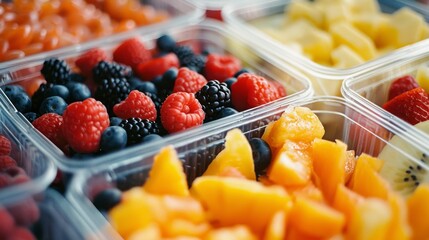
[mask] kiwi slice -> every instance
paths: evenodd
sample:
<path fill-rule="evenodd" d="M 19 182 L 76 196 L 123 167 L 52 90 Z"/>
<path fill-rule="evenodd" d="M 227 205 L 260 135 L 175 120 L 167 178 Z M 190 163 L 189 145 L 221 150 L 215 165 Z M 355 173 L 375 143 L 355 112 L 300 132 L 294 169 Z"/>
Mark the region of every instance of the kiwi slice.
<path fill-rule="evenodd" d="M 389 142 L 391 144 L 402 150 L 412 156 L 421 161 L 421 165 L 410 160 L 405 156 L 399 153 L 394 149 L 388 145 L 386 145 L 377 158 L 384 160 L 384 164 L 380 172 L 381 176 L 388 180 L 395 191 L 405 196 L 409 195 L 416 189 L 418 185 L 424 182 L 429 182 L 429 172 L 421 166 L 424 165 L 429 166 L 429 153 L 424 153 L 417 149 L 412 144 L 407 142 L 398 136 L 394 136 Z M 429 120 L 415 125 L 415 127 L 424 132 L 429 134 Z"/>

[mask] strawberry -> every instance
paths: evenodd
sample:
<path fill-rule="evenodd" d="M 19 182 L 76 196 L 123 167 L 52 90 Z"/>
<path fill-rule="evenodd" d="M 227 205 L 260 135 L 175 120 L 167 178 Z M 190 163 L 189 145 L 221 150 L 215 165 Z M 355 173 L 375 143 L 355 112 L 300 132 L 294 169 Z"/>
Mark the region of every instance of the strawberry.
<path fill-rule="evenodd" d="M 3 155 L 1 156 L 0 157 L 0 171 L 2 171 L 8 168 L 15 166 L 17 166 L 17 164 L 15 160 L 11 157 L 7 155 Z"/>
<path fill-rule="evenodd" d="M 421 88 L 419 87 L 403 93 L 393 98 L 383 105 L 383 108 L 387 111 L 400 118 L 413 125 L 424 121 L 429 120 L 429 95 Z"/>
<path fill-rule="evenodd" d="M 166 130 L 170 133 L 181 131 L 195 126 L 202 125 L 205 117 L 205 114 L 200 103 L 199 102 L 192 93 L 180 92 L 176 92 L 178 93 L 173 93 L 167 97 L 161 107 L 161 120 L 162 124 Z"/>
<path fill-rule="evenodd" d="M 206 79 L 211 80 L 218 80 L 222 82 L 229 78 L 234 76 L 234 74 L 242 68 L 240 60 L 233 56 L 229 55 L 223 55 L 212 53 L 207 56 L 205 68 L 205 75 Z"/>
<path fill-rule="evenodd" d="M 388 97 L 389 100 L 409 90 L 419 87 L 418 83 L 416 81 L 413 76 L 409 75 L 407 75 L 402 77 L 401 77 L 394 80 L 390 86 L 389 90 Z"/>
<path fill-rule="evenodd" d="M 155 121 L 157 117 L 157 113 L 155 105 L 150 97 L 147 96 L 143 93 L 137 90 L 132 90 L 128 96 L 125 100 L 115 105 L 113 108 L 115 115 L 123 119 L 134 118 L 149 119 L 147 120 Z"/>
<path fill-rule="evenodd" d="M 63 121 L 63 117 L 62 116 L 55 113 L 46 113 L 39 117 L 33 121 L 32 125 L 38 130 L 46 137 L 54 143 L 58 148 L 63 149 L 64 149 L 67 144 L 67 142 L 63 135 L 62 128 Z"/>
<path fill-rule="evenodd" d="M 180 62 L 179 64 L 179 60 L 177 57 L 174 53 L 170 53 L 161 57 L 155 58 L 145 62 L 143 62 L 137 65 L 136 73 L 142 80 L 146 81 L 150 81 L 154 79 L 158 76 L 162 76 L 167 70 L 173 67 L 179 68 Z"/>
<path fill-rule="evenodd" d="M 123 42 L 114 50 L 113 54 L 113 58 L 115 62 L 121 63 L 129 66 L 134 69 L 141 63 L 151 60 L 151 53 L 138 38 L 132 38 Z"/>
<path fill-rule="evenodd" d="M 105 51 L 99 48 L 94 48 L 84 53 L 77 58 L 75 62 L 76 65 L 80 70 L 82 74 L 89 77 L 92 73 L 92 69 L 101 61 L 107 61 L 108 59 L 107 55 L 106 55 Z"/>
<path fill-rule="evenodd" d="M 3 155 L 9 155 L 11 151 L 11 144 L 10 140 L 6 137 L 2 135 L 0 135 L 0 156 Z"/>
<path fill-rule="evenodd" d="M 207 84 L 207 80 L 200 74 L 185 67 L 183 67 L 179 69 L 177 77 L 174 84 L 173 92 L 182 92 L 195 93 L 199 91 L 203 86 Z"/>
<path fill-rule="evenodd" d="M 231 86 L 231 98 L 233 106 L 239 111 L 245 110 L 265 104 L 280 98 L 278 90 L 274 87 L 264 78 L 260 76 L 250 73 L 243 73 L 238 77 L 236 82 Z"/>
<path fill-rule="evenodd" d="M 100 139 L 102 132 L 110 125 L 109 116 L 105 106 L 100 102 L 92 98 L 89 98 L 83 101 L 71 103 L 66 109 L 63 114 L 63 134 L 69 145 L 73 150 L 79 153 L 93 153 L 99 150 Z"/>

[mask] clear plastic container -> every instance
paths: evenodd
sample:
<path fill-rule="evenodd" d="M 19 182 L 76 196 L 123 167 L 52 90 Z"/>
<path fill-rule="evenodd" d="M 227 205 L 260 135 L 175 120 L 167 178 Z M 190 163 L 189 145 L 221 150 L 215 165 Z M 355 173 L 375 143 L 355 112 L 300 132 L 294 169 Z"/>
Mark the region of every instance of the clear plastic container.
<path fill-rule="evenodd" d="M 236 128 L 241 129 L 247 138 L 261 137 L 267 124 L 277 119 L 288 106 L 303 106 L 308 107 L 316 113 L 323 124 L 326 132 L 324 138 L 330 140 L 339 139 L 348 145 L 348 149 L 354 149 L 358 155 L 364 152 L 371 155 L 377 156 L 382 148 L 387 144 L 391 146 L 399 154 L 409 157 L 408 153 L 403 151 L 387 142 L 394 134 L 404 139 L 408 139 L 407 131 L 398 131 L 380 115 L 372 114 L 365 109 L 347 102 L 342 98 L 323 96 L 319 96 L 306 100 L 286 100 L 269 107 L 267 111 L 237 119 L 234 123 L 222 128 L 213 129 L 209 131 L 198 131 L 193 139 L 183 138 L 173 144 L 178 153 L 179 158 L 184 161 L 184 167 L 187 177 L 190 182 L 203 173 L 212 159 L 223 149 L 224 137 L 229 130 Z M 109 166 L 106 170 L 86 171 L 76 174 L 66 195 L 67 198 L 83 217 L 86 222 L 98 235 L 98 239 L 114 239 L 119 238 L 108 222 L 91 202 L 95 195 L 104 189 L 111 187 L 116 187 L 122 190 L 126 190 L 143 184 L 148 175 L 154 155 L 158 151 L 152 151 L 134 158 Z M 420 164 L 418 159 L 410 157 L 410 161 Z"/>
<path fill-rule="evenodd" d="M 307 75 L 313 83 L 316 95 L 326 95 L 341 96 L 340 92 L 342 81 L 346 78 L 363 70 L 377 69 L 379 65 L 389 60 L 402 58 L 412 49 L 421 48 L 427 40 L 422 41 L 400 48 L 380 57 L 354 67 L 349 68 L 339 69 L 324 66 L 315 62 L 292 50 L 273 38 L 269 36 L 250 24 L 249 21 L 279 15 L 283 15 L 285 7 L 290 4 L 293 0 L 270 0 L 266 1 L 254 1 L 243 4 L 228 4 L 222 11 L 223 19 L 234 27 L 243 35 L 249 36 L 247 40 L 251 41 L 267 51 L 271 52 L 281 59 L 299 69 Z M 397 0 L 378 0 L 382 12 L 391 13 L 405 6 L 410 8 L 421 14 L 428 23 L 429 20 L 429 8 L 423 8 L 418 4 L 411 1 Z"/>
<path fill-rule="evenodd" d="M 170 16 L 167 20 L 156 23 L 140 26 L 128 31 L 118 33 L 108 36 L 104 36 L 87 41 L 72 45 L 62 47 L 55 50 L 43 52 L 26 56 L 23 58 L 2 62 L 0 64 L 0 69 L 4 69 L 8 67 L 24 64 L 29 61 L 37 59 L 44 59 L 51 54 L 57 55 L 74 49 L 80 49 L 84 45 L 88 43 L 100 44 L 107 38 L 114 36 L 119 36 L 131 34 L 134 32 L 145 33 L 154 31 L 158 31 L 161 29 L 176 26 L 180 26 L 201 21 L 204 16 L 204 11 L 193 4 L 186 0 L 178 0 L 174 1 L 164 0 L 147 0 L 141 2 L 146 5 L 150 6 L 157 10 L 165 12 Z"/>
<path fill-rule="evenodd" d="M 188 44 L 197 49 L 207 49 L 212 52 L 225 53 L 230 53 L 241 59 L 243 65 L 270 80 L 278 81 L 286 88 L 288 96 L 286 98 L 294 99 L 297 98 L 305 98 L 313 93 L 310 81 L 302 74 L 278 60 L 271 57 L 272 56 L 254 46 L 246 44 L 242 36 L 236 34 L 230 31 L 226 25 L 216 21 L 206 21 L 206 22 L 194 25 L 175 27 L 156 32 L 140 34 L 136 31 L 134 36 L 139 36 L 146 46 L 154 47 L 154 41 L 163 33 L 167 33 L 174 37 L 180 44 Z M 23 125 L 27 132 L 39 145 L 42 150 L 53 156 L 60 169 L 67 171 L 75 171 L 81 169 L 100 167 L 101 165 L 114 163 L 121 159 L 125 159 L 135 155 L 143 153 L 154 148 L 157 142 L 134 146 L 114 153 L 101 156 L 83 161 L 77 161 L 65 156 L 62 151 L 44 137 L 20 114 L 16 110 L 8 100 L 5 94 L 0 89 L 0 101 L 3 101 L 14 114 L 19 122 Z M 13 67 L 4 71 L 0 71 L 0 80 L 5 84 L 16 83 L 22 81 L 30 81 L 31 77 L 39 76 L 43 60 L 26 62 L 18 67 Z M 209 129 L 228 124 L 243 116 L 254 114 L 254 111 L 263 109 L 263 106 L 252 109 L 240 113 L 235 116 L 225 118 L 205 124 L 200 128 L 205 129 Z M 123 39 L 121 38 L 107 39 L 100 45 L 103 49 L 111 50 L 119 44 Z M 94 45 L 86 45 L 86 47 L 79 50 L 57 56 L 62 59 L 67 59 L 71 61 L 77 56 Z M 169 135 L 161 141 L 177 139 L 182 136 L 186 136 L 191 139 L 194 135 L 188 131 Z"/>

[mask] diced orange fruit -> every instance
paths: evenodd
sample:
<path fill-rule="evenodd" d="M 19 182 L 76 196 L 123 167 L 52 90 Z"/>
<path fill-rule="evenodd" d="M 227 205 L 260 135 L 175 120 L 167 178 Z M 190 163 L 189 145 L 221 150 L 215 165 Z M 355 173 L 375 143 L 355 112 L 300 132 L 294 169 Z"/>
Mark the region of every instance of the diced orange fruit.
<path fill-rule="evenodd" d="M 158 219 L 161 221 L 166 221 L 174 219 L 181 219 L 186 220 L 193 223 L 203 223 L 206 219 L 204 210 L 200 202 L 195 199 L 191 197 L 187 197 L 171 196 L 167 195 L 165 196 L 156 196 L 156 201 L 161 204 L 157 207 L 156 205 L 152 205 L 155 212 L 157 208 L 161 208 L 165 211 L 166 219 Z"/>
<path fill-rule="evenodd" d="M 285 236 L 286 222 L 286 215 L 284 211 L 280 211 L 276 213 L 275 213 L 272 218 L 268 226 L 263 238 L 265 240 L 283 240 Z"/>
<path fill-rule="evenodd" d="M 157 224 L 155 223 L 151 223 L 151 224 L 132 233 L 127 239 L 128 240 L 135 240 L 150 239 L 154 240 L 163 238 L 160 230 Z"/>
<path fill-rule="evenodd" d="M 318 188 L 310 181 L 309 183 L 303 186 L 293 187 L 288 187 L 286 188 L 287 192 L 291 194 L 294 198 L 299 197 L 303 197 L 311 199 L 316 201 L 323 202 L 325 201 L 322 193 L 319 188 Z"/>
<path fill-rule="evenodd" d="M 217 176 L 204 176 L 196 179 L 193 184 L 192 189 L 192 193 L 200 200 L 207 210 L 210 220 L 218 223 L 222 226 L 230 226 L 238 224 L 244 224 L 248 226 L 256 233 L 262 233 L 275 213 L 279 211 L 287 211 L 290 207 L 291 203 L 291 199 L 284 189 L 280 187 L 267 187 L 257 182 L 244 179 L 219 177 Z"/>
<path fill-rule="evenodd" d="M 344 214 L 346 219 L 347 224 L 352 219 L 354 210 L 357 205 L 362 201 L 364 200 L 364 198 L 358 194 L 347 188 L 346 186 L 342 185 L 338 185 L 332 204 L 333 207 Z"/>
<path fill-rule="evenodd" d="M 233 177 L 245 179 L 246 178 L 237 168 L 233 167 L 225 167 L 219 174 L 219 176 L 228 177 Z"/>
<path fill-rule="evenodd" d="M 310 181 L 311 173 L 311 159 L 309 154 L 307 150 L 308 145 L 304 143 L 298 143 L 287 140 L 284 144 L 282 148 L 278 151 L 272 162 L 268 168 L 267 173 L 268 178 L 272 181 L 283 186 L 301 186 L 305 185 Z"/>
<path fill-rule="evenodd" d="M 234 167 L 243 175 L 248 179 L 252 180 L 256 180 L 252 151 L 251 147 L 247 139 L 242 132 L 238 129 L 233 129 L 226 134 L 225 141 L 225 147 L 216 157 L 210 164 L 207 169 L 204 173 L 203 176 L 219 175 L 223 172 L 225 168 Z"/>
<path fill-rule="evenodd" d="M 240 225 L 236 225 L 238 226 L 231 227 L 227 227 L 214 230 L 210 231 L 203 239 L 204 240 L 224 240 L 228 239 L 241 240 L 254 240 L 258 239 L 256 235 L 246 226 Z"/>
<path fill-rule="evenodd" d="M 421 184 L 407 200 L 408 216 L 408 220 L 412 229 L 412 239 L 427 239 L 429 235 L 429 223 L 428 219 L 429 213 L 429 184 Z"/>
<path fill-rule="evenodd" d="M 318 202 L 308 199 L 299 197 L 301 198 L 297 197 L 288 217 L 290 226 L 295 228 L 299 231 L 303 233 L 311 236 L 320 237 L 329 237 L 334 236 L 341 233 L 345 223 L 345 219 L 344 215 L 340 212 L 322 203 Z"/>
<path fill-rule="evenodd" d="M 349 150 L 346 152 L 345 169 L 345 184 L 347 184 L 351 178 L 355 168 L 356 164 L 355 152 L 353 150 Z"/>
<path fill-rule="evenodd" d="M 405 200 L 399 195 L 391 193 L 388 198 L 388 203 L 391 209 L 392 215 L 386 239 L 393 240 L 406 240 L 411 239 L 411 229 L 408 223 L 407 214 L 407 209 Z"/>
<path fill-rule="evenodd" d="M 163 236 L 168 238 L 173 237 L 184 236 L 197 237 L 201 237 L 205 235 L 211 228 L 211 227 L 207 222 L 199 223 L 197 224 L 186 220 L 180 219 L 172 219 L 174 220 L 168 222 L 164 224 L 163 229 Z"/>
<path fill-rule="evenodd" d="M 162 149 L 161 150 L 158 155 L 155 156 L 153 165 L 148 178 L 143 186 L 144 190 L 150 193 L 163 195 L 167 194 L 179 196 L 188 196 L 189 192 L 185 173 L 184 173 L 182 164 L 175 150 L 171 145 Z"/>
<path fill-rule="evenodd" d="M 313 169 L 317 177 L 318 177 L 320 186 L 319 186 L 328 202 L 332 202 L 338 185 L 344 184 L 345 180 L 345 172 L 346 150 L 347 146 L 343 143 L 338 141 L 337 143 L 321 139 L 315 139 L 312 145 L 312 149 Z"/>

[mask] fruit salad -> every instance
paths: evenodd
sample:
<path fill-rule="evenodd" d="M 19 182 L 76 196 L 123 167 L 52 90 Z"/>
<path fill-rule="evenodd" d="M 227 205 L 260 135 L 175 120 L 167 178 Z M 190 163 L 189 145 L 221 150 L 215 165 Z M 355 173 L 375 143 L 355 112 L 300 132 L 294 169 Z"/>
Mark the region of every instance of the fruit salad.
<path fill-rule="evenodd" d="M 324 0 L 295 0 L 286 5 L 282 14 L 260 18 L 251 21 L 250 24 L 284 45 L 290 49 L 321 65 L 341 69 L 354 67 L 381 56 L 389 52 L 425 39 L 429 36 L 429 27 L 423 16 L 410 8 L 404 7 L 390 14 L 383 13 L 377 0 L 328 1 Z"/>
<path fill-rule="evenodd" d="M 149 49 L 139 38 L 131 38 L 123 41 L 109 51 L 98 48 L 93 48 L 72 59 L 65 60 L 57 58 L 46 59 L 40 71 L 41 76 L 21 84 L 2 86 L 3 90 L 18 111 L 22 113 L 33 126 L 67 155 L 77 159 L 90 158 L 139 144 L 158 140 L 167 135 L 179 132 L 275 101 L 287 95 L 287 89 L 280 83 L 266 78 L 243 66 L 241 60 L 227 53 L 210 52 L 195 45 L 177 44 L 171 35 L 162 35 L 155 40 L 155 49 Z"/>
<path fill-rule="evenodd" d="M 169 18 L 169 13 L 164 10 L 159 10 L 148 4 L 143 5 L 141 1 L 135 0 L 105 0 L 101 1 L 93 0 L 58 0 L 48 1 L 36 0 L 32 1 L 20 0 L 0 2 L 0 21 L 2 27 L 0 33 L 1 38 L 0 45 L 0 62 L 8 61 L 13 59 L 22 58 L 29 55 L 41 52 L 55 49 L 130 30 L 146 25 L 162 22 Z"/>
<path fill-rule="evenodd" d="M 307 107 L 295 107 L 289 106 L 278 119 L 266 125 L 262 137 L 247 138 L 241 130 L 234 128 L 227 132 L 223 149 L 214 158 L 201 175 L 188 182 L 184 167 L 175 149 L 171 146 L 164 147 L 154 158 L 152 167 L 144 183 L 122 191 L 117 188 L 104 186 L 104 190 L 99 190 L 92 199 L 94 206 L 103 213 L 117 232 L 125 239 L 163 239 L 167 238 L 214 239 L 411 239 L 425 239 L 428 235 L 429 226 L 426 220 L 429 213 L 427 202 L 429 198 L 429 186 L 421 165 L 417 165 L 422 174 L 411 174 L 408 180 L 399 179 L 401 171 L 403 176 L 414 170 L 407 167 L 409 160 L 398 157 L 391 145 L 386 146 L 376 158 L 362 152 L 358 155 L 343 142 L 324 139 L 325 129 L 318 116 Z M 394 137 L 389 141 L 396 144 L 408 144 L 399 137 Z M 421 181 L 410 181 L 415 178 Z"/>

